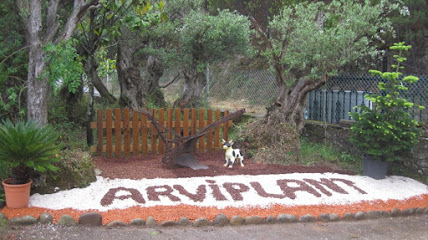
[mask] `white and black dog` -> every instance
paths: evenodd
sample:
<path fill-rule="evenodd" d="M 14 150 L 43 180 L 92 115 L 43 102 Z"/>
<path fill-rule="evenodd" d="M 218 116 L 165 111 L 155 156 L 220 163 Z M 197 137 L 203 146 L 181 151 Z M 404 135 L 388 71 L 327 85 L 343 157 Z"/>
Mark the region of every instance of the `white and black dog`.
<path fill-rule="evenodd" d="M 233 142 L 233 140 L 226 141 L 223 139 L 222 138 L 223 149 L 225 149 L 225 158 L 226 164 L 225 162 L 224 167 L 226 167 L 229 165 L 229 168 L 232 168 L 235 162 L 235 159 L 239 159 L 241 167 L 244 167 L 244 163 L 243 165 L 244 160 L 242 152 L 240 149 L 234 149 L 232 148 Z M 229 163 L 229 161 L 230 162 L 230 166 Z"/>

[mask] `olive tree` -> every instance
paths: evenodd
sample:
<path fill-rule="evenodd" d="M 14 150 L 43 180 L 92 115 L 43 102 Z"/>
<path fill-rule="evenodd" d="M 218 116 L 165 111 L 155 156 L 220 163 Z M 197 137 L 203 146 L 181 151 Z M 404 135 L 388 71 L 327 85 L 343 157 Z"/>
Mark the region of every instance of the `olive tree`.
<path fill-rule="evenodd" d="M 266 57 L 276 74 L 276 81 L 279 87 L 276 97 L 268 109 L 265 119 L 266 124 L 288 123 L 301 130 L 303 126 L 303 113 L 307 93 L 320 87 L 336 74 L 340 68 L 347 64 L 353 63 L 365 56 L 375 56 L 377 52 L 375 42 L 381 42 L 387 33 L 394 33 L 388 15 L 400 5 L 393 4 L 388 1 L 382 0 L 377 4 L 372 4 L 371 1 L 334 0 L 327 4 L 323 2 L 305 3 L 284 7 L 281 12 L 270 21 L 266 31 L 260 27 L 254 18 L 249 18 L 263 43 L 262 55 Z"/>
<path fill-rule="evenodd" d="M 250 23 L 247 18 L 234 12 L 226 10 L 219 11 L 217 15 L 213 16 L 200 10 L 198 11 L 192 11 L 180 21 L 181 25 L 176 28 L 177 45 L 177 57 L 175 61 L 175 66 L 180 68 L 184 78 L 184 83 L 182 95 L 174 104 L 181 107 L 190 106 L 197 106 L 200 102 L 200 97 L 206 84 L 205 69 L 206 64 L 214 63 L 220 61 L 225 60 L 231 57 L 235 54 L 244 54 L 250 47 Z"/>

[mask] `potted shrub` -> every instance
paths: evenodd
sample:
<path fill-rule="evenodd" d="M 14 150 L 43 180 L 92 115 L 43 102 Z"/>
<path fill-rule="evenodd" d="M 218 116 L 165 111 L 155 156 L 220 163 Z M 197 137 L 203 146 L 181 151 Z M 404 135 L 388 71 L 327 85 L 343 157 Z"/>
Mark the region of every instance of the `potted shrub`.
<path fill-rule="evenodd" d="M 418 122 L 411 117 L 408 110 L 414 107 L 423 108 L 422 106 L 418 106 L 406 100 L 401 94 L 409 89 L 405 86 L 417 82 L 418 78 L 414 76 L 408 76 L 401 78 L 402 73 L 399 71 L 404 68 L 401 64 L 407 59 L 402 56 L 403 52 L 411 48 L 403 43 L 395 43 L 390 49 L 398 52 L 398 55 L 394 55 L 396 64 L 392 65 L 393 72 L 382 72 L 374 70 L 369 71 L 372 75 L 381 76 L 383 80 L 378 85 L 380 92 L 379 94 L 366 94 L 365 98 L 372 102 L 375 108 L 371 109 L 366 106 L 357 107 L 358 111 L 350 114 L 355 121 L 351 128 L 351 140 L 363 153 L 363 174 L 376 179 L 381 179 L 385 178 L 389 163 L 395 161 L 399 161 L 404 154 L 409 152 L 414 145 L 418 140 L 420 132 L 418 128 Z"/>
<path fill-rule="evenodd" d="M 52 163 L 59 160 L 57 157 L 59 148 L 56 142 L 58 136 L 54 129 L 48 126 L 40 127 L 36 123 L 31 121 L 12 123 L 9 119 L 0 123 L 0 164 L 7 163 L 11 165 L 11 173 L 10 177 L 1 182 L 5 190 L 6 206 L 13 208 L 20 208 L 28 206 L 31 184 L 32 183 L 31 176 L 34 170 L 42 172 L 49 170 L 55 171 L 58 169 Z"/>

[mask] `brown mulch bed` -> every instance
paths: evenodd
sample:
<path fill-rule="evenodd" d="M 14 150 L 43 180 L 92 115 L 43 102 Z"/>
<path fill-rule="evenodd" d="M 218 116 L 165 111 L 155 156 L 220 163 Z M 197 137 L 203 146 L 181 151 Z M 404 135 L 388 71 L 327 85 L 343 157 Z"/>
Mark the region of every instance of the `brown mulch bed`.
<path fill-rule="evenodd" d="M 199 154 L 195 154 L 195 158 L 200 162 L 210 167 L 205 170 L 193 170 L 185 167 L 177 168 L 172 168 L 162 163 L 162 155 L 150 155 L 136 156 L 117 158 L 93 157 L 95 167 L 102 171 L 101 176 L 112 179 L 115 178 L 140 179 L 144 178 L 148 179 L 161 178 L 173 178 L 196 177 L 210 176 L 229 175 L 253 175 L 276 174 L 299 173 L 320 173 L 331 172 L 344 174 L 355 175 L 354 172 L 323 166 L 284 165 L 256 163 L 249 159 L 244 160 L 245 167 L 241 167 L 236 161 L 233 168 L 224 167 L 224 153 L 219 151 L 210 153 Z"/>

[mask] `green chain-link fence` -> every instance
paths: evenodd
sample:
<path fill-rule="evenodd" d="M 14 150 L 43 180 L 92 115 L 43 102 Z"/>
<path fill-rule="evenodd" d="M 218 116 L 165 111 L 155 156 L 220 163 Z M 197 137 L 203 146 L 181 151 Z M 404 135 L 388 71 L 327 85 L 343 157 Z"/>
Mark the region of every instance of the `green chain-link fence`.
<path fill-rule="evenodd" d="M 209 74 L 209 87 L 206 88 L 206 96 L 209 101 L 210 106 L 222 109 L 232 109 L 246 108 L 248 112 L 263 115 L 266 113 L 266 108 L 277 95 L 278 87 L 275 80 L 275 74 L 268 70 L 250 70 L 230 72 L 210 69 Z M 354 107 L 361 104 L 371 107 L 371 103 L 364 98 L 365 93 L 378 91 L 377 84 L 382 79 L 370 75 L 354 74 L 343 74 L 332 79 L 321 89 L 310 92 L 307 97 L 307 103 L 305 113 L 305 119 L 325 121 L 336 123 L 343 119 L 350 119 L 349 112 L 355 111 Z M 402 95 L 410 101 L 426 107 L 424 110 L 415 109 L 411 110 L 411 114 L 416 120 L 427 123 L 428 121 L 428 76 L 417 76 L 420 78 L 418 82 L 409 86 L 409 91 Z M 179 81 L 166 89 L 167 95 L 176 95 L 177 91 L 181 91 L 181 86 L 182 82 Z M 161 85 L 169 80 L 174 73 L 167 72 L 161 81 Z"/>

